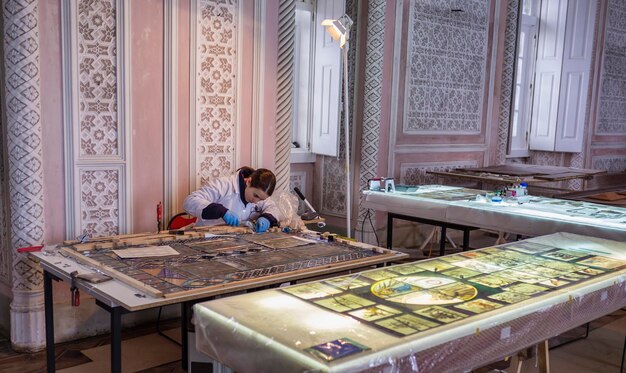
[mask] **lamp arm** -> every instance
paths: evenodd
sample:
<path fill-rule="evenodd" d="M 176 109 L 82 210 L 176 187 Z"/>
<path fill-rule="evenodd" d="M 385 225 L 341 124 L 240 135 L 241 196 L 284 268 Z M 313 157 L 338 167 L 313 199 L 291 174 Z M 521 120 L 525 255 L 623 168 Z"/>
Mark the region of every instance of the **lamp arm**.
<path fill-rule="evenodd" d="M 347 237 L 351 239 L 351 210 L 352 206 L 351 199 L 351 192 L 350 159 L 350 131 L 349 127 L 350 123 L 349 118 L 349 103 L 348 80 L 348 50 L 349 44 L 347 39 L 342 51 L 344 71 L 343 75 L 344 95 L 344 116 L 345 150 L 345 160 L 346 182 L 346 208 L 347 230 Z"/>

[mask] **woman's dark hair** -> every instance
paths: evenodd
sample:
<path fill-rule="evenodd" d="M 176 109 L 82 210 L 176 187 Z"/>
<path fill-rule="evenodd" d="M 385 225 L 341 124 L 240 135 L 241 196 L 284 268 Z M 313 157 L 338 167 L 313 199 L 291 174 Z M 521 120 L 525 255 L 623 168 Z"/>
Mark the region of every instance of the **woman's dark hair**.
<path fill-rule="evenodd" d="M 272 195 L 275 188 L 276 182 L 276 178 L 272 171 L 267 169 L 261 168 L 255 170 L 250 167 L 244 166 L 238 170 L 244 178 L 250 177 L 251 181 L 250 186 L 256 188 L 261 189 L 270 196 Z"/>

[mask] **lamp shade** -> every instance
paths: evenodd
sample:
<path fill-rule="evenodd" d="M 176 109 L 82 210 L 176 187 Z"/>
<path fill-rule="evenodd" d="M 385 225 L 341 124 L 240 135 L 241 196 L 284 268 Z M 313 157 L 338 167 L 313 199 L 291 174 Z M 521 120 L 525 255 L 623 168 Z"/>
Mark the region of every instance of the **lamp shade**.
<path fill-rule="evenodd" d="M 349 31 L 353 23 L 353 22 L 348 15 L 344 15 L 337 20 L 327 19 L 322 21 L 321 25 L 326 27 L 326 30 L 333 39 L 334 40 L 339 42 L 341 48 L 343 49 L 346 43 L 349 38 Z"/>

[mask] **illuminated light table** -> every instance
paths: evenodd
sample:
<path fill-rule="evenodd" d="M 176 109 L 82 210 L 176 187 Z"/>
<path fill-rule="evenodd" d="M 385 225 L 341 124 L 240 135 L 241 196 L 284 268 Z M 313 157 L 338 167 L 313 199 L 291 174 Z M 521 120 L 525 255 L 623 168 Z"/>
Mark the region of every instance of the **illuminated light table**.
<path fill-rule="evenodd" d="M 364 272 L 352 278 L 354 288 L 346 289 L 345 278 L 326 280 L 279 289 L 268 290 L 201 303 L 194 306 L 197 349 L 237 371 L 262 371 L 269 372 L 302 371 L 330 372 L 387 371 L 450 372 L 467 371 L 497 360 L 626 306 L 626 243 L 563 233 L 550 235 L 446 257 L 392 266 Z M 521 267 L 536 268 L 544 275 L 557 276 L 547 281 L 555 287 L 520 281 L 533 281 Z M 478 269 L 477 260 L 483 263 L 482 270 L 491 272 L 459 279 L 459 272 L 470 268 Z M 503 285 L 479 285 L 494 281 L 494 276 L 506 282 L 517 275 L 519 280 Z M 477 295 L 467 290 L 468 286 L 477 288 Z M 327 361 L 328 356 L 347 354 Z M 497 271 L 485 263 L 501 267 Z M 382 270 L 395 275 L 382 275 Z M 435 286 L 433 280 L 444 283 Z M 361 280 L 370 284 L 362 287 Z M 538 286 L 548 289 L 539 291 Z"/>
<path fill-rule="evenodd" d="M 91 243 L 103 247 L 75 253 L 69 246 L 77 247 L 84 244 L 68 245 L 59 249 L 47 245 L 44 252 L 29 253 L 40 263 L 44 273 L 44 286 L 46 333 L 47 372 L 55 372 L 54 317 L 52 280 L 72 283 L 72 272 L 87 274 L 102 271 L 114 278 L 110 281 L 95 283 L 78 280 L 74 283 L 80 291 L 95 298 L 97 305 L 110 313 L 111 330 L 111 372 L 121 372 L 121 339 L 123 314 L 164 306 L 177 304 L 181 305 L 182 368 L 187 369 L 188 358 L 187 331 L 188 312 L 194 303 L 217 296 L 225 296 L 246 290 L 255 290 L 288 282 L 303 280 L 375 266 L 382 266 L 390 262 L 405 259 L 408 255 L 360 243 L 340 240 L 334 243 L 306 240 L 300 246 L 285 248 L 276 247 L 270 248 L 257 244 L 261 239 L 270 237 L 282 240 L 297 239 L 283 233 L 267 233 L 255 235 L 224 235 L 205 237 L 204 229 L 188 240 L 184 236 L 154 235 L 142 235 L 141 239 L 127 239 L 134 244 L 125 244 L 122 236 L 105 237 Z M 116 258 L 108 249 L 117 243 L 117 249 L 140 249 L 146 245 L 155 244 L 172 246 L 181 256 L 141 258 L 145 262 L 129 264 L 125 259 Z M 177 273 L 201 273 L 205 278 L 205 285 L 183 289 Z M 241 247 L 243 236 L 252 237 L 245 242 L 246 248 Z M 163 297 L 153 293 L 158 289 L 163 291 Z M 173 280 L 171 284 L 163 279 Z"/>
<path fill-rule="evenodd" d="M 501 203 L 479 202 L 475 200 L 476 195 L 485 191 L 464 188 L 435 185 L 419 186 L 417 191 L 412 193 L 389 193 L 364 191 L 363 207 L 388 213 L 387 235 L 387 247 L 391 247 L 393 227 L 393 219 L 400 219 L 417 221 L 426 220 L 426 224 L 442 225 L 442 239 L 447 227 L 464 230 L 464 244 L 469 240 L 469 230 L 478 228 L 529 236 L 537 236 L 559 232 L 566 232 L 621 241 L 626 241 L 626 208 L 610 206 L 593 203 L 534 196 L 530 196 L 529 201 L 522 204 L 505 202 Z M 440 254 L 443 255 L 443 244 L 440 248 Z"/>

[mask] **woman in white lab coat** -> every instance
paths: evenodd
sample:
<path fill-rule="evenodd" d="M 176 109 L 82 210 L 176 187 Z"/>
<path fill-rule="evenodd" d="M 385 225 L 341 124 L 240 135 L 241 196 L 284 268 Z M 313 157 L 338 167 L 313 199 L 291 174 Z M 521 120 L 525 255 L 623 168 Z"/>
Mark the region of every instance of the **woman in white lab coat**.
<path fill-rule="evenodd" d="M 277 182 L 275 176 L 270 170 L 264 169 L 255 170 L 249 167 L 242 167 L 232 176 L 212 179 L 198 190 L 190 194 L 184 201 L 184 208 L 186 212 L 198 218 L 196 226 L 216 225 L 225 223 L 232 226 L 239 226 L 241 222 L 257 220 L 254 226 L 257 233 L 265 232 L 272 226 L 278 226 L 279 210 L 270 198 Z"/>

